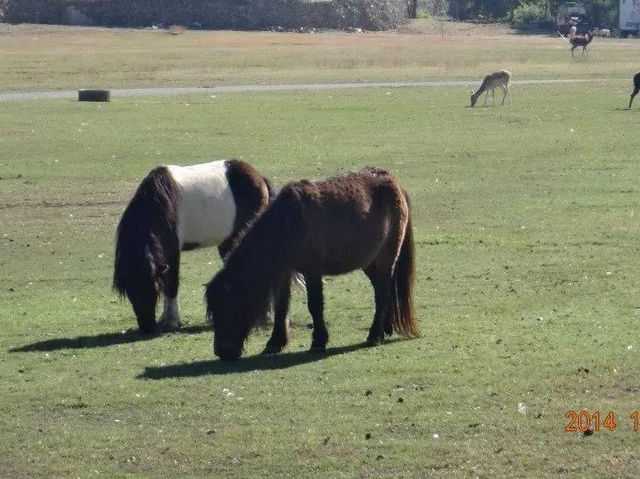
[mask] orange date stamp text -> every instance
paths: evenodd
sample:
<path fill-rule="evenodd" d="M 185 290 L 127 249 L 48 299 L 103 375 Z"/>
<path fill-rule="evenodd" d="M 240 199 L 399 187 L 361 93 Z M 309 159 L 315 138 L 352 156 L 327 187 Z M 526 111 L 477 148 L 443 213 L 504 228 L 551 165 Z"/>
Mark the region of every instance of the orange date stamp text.
<path fill-rule="evenodd" d="M 565 432 L 576 432 L 589 433 L 606 429 L 612 432 L 616 430 L 617 426 L 614 412 L 610 411 L 605 414 L 598 411 L 591 413 L 587 411 L 569 411 L 565 414 L 565 418 L 569 419 L 569 423 L 565 427 Z M 633 411 L 629 416 L 632 421 L 632 431 L 637 433 L 640 429 L 640 415 L 638 411 Z"/>

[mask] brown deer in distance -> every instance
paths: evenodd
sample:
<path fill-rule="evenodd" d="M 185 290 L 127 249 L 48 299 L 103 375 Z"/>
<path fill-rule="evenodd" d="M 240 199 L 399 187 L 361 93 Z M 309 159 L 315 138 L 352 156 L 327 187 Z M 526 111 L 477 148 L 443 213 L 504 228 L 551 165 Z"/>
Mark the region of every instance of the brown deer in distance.
<path fill-rule="evenodd" d="M 640 90 L 640 71 L 633 76 L 634 89 L 631 95 L 628 109 L 631 109 L 632 104 L 633 100 L 636 95 Z"/>
<path fill-rule="evenodd" d="M 474 93 L 472 90 L 471 101 L 471 107 L 474 107 L 478 99 L 482 93 L 486 92 L 484 104 L 485 107 L 490 91 L 495 106 L 494 89 L 500 87 L 503 92 L 503 97 L 501 105 L 503 105 L 506 97 L 509 96 L 509 102 L 511 105 L 511 94 L 509 89 L 511 78 L 511 72 L 505 70 L 501 70 L 490 74 L 485 77 L 479 89 Z"/>
<path fill-rule="evenodd" d="M 571 50 L 572 58 L 574 55 L 574 50 L 579 47 L 583 48 L 582 54 L 588 53 L 588 46 L 593 39 L 594 35 L 590 30 L 585 36 L 575 36 L 569 39 L 571 46 Z"/>

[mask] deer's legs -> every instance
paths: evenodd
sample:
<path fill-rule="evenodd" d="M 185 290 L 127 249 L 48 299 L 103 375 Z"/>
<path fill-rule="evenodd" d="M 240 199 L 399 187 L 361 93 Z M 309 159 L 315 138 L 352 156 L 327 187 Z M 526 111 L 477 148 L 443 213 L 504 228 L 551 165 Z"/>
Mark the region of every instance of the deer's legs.
<path fill-rule="evenodd" d="M 483 106 L 486 106 L 489 94 L 489 90 L 486 90 L 485 97 L 484 101 Z"/>
<path fill-rule="evenodd" d="M 511 102 L 511 93 L 508 84 L 507 84 L 500 85 L 500 86 L 503 93 L 503 97 L 501 105 L 504 105 L 505 100 L 508 96 L 509 100 L 509 104 L 513 104 Z"/>
<path fill-rule="evenodd" d="M 635 86 L 633 91 L 631 95 L 628 109 L 631 109 L 632 103 L 634 98 L 640 90 L 640 85 L 636 86 Z"/>

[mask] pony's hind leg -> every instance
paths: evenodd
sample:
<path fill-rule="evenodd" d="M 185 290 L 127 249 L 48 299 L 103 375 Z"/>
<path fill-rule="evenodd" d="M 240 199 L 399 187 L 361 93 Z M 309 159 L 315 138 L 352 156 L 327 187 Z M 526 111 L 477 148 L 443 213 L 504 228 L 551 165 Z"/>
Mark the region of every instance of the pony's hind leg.
<path fill-rule="evenodd" d="M 375 304 L 375 312 L 374 317 L 367 339 L 367 344 L 373 346 L 381 344 L 384 339 L 385 333 L 390 335 L 392 331 L 391 320 L 389 316 L 389 308 L 391 304 L 391 273 L 375 266 L 370 266 L 364 269 L 372 284 L 374 290 Z"/>
<path fill-rule="evenodd" d="M 315 275 L 305 274 L 305 278 L 308 300 L 308 308 L 313 320 L 313 329 L 312 336 L 311 351 L 316 352 L 325 352 L 328 339 L 328 331 L 324 322 L 323 315 L 323 286 L 321 274 Z"/>
<path fill-rule="evenodd" d="M 171 262 L 163 277 L 164 309 L 158 325 L 160 330 L 166 332 L 176 331 L 181 328 L 181 324 L 179 312 L 178 298 L 179 276 L 179 254 L 177 258 Z"/>
<path fill-rule="evenodd" d="M 285 279 L 277 286 L 274 292 L 274 322 L 271 336 L 266 345 L 263 354 L 275 354 L 281 352 L 288 343 L 288 331 L 287 316 L 290 300 L 291 276 L 287 275 Z"/>

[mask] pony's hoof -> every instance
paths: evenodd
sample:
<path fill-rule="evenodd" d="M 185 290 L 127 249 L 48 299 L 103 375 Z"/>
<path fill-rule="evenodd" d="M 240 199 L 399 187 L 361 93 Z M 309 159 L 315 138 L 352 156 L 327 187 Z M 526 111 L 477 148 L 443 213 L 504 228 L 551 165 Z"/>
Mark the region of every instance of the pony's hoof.
<path fill-rule="evenodd" d="M 273 355 L 278 354 L 282 351 L 283 347 L 271 346 L 267 345 L 261 354 L 264 355 Z"/>
<path fill-rule="evenodd" d="M 158 326 L 155 325 L 151 326 L 139 327 L 139 332 L 141 336 L 149 337 L 153 336 L 157 334 L 157 327 Z"/>
<path fill-rule="evenodd" d="M 326 353 L 326 345 L 313 345 L 313 343 L 310 349 L 310 352 L 316 354 L 322 354 Z"/>
<path fill-rule="evenodd" d="M 158 331 L 165 333 L 170 332 L 175 332 L 180 330 L 181 328 L 181 324 L 179 321 L 178 323 L 172 322 L 160 322 L 157 327 Z"/>
<path fill-rule="evenodd" d="M 384 332 L 386 336 L 392 336 L 393 332 L 393 327 L 390 321 L 389 323 L 385 323 L 384 328 Z"/>
<path fill-rule="evenodd" d="M 372 347 L 378 346 L 382 344 L 383 343 L 383 339 L 379 337 L 373 337 L 375 338 L 369 337 L 371 338 L 367 338 L 366 343 L 367 346 Z"/>

